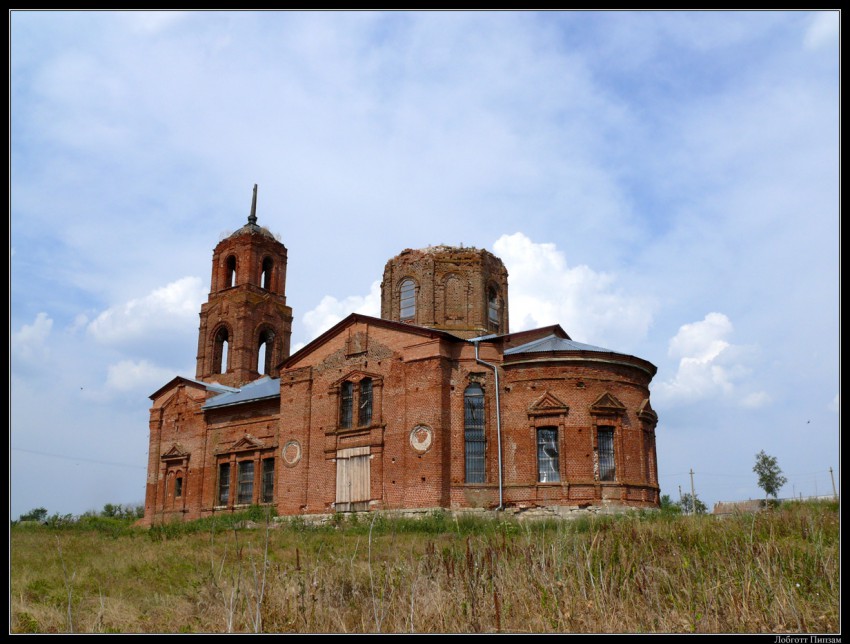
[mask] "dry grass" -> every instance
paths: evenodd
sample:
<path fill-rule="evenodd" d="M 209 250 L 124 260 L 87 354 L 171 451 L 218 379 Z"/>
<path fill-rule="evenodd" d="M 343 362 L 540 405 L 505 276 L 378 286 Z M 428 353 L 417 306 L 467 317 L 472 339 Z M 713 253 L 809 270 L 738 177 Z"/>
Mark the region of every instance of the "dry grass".
<path fill-rule="evenodd" d="M 454 519 L 442 514 L 418 522 L 372 515 L 369 522 L 343 522 L 338 526 L 310 527 L 298 521 L 280 523 L 275 529 L 217 529 L 211 523 L 194 532 L 182 529 L 105 531 L 96 529 L 13 526 L 11 533 L 11 625 L 13 633 L 117 633 L 242 632 L 369 633 L 576 632 L 765 633 L 839 632 L 839 517 L 837 503 L 790 504 L 771 512 L 728 518 L 639 515 L 582 519 L 570 522 L 522 523 L 504 519 Z"/>

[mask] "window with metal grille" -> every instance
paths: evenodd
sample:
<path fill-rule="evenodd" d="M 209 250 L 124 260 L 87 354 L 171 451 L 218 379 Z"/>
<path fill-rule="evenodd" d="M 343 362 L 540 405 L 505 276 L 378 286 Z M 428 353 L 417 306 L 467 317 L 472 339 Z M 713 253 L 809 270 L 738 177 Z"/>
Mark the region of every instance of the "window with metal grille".
<path fill-rule="evenodd" d="M 274 458 L 269 458 L 262 461 L 262 487 L 261 502 L 268 503 L 273 501 L 274 485 Z"/>
<path fill-rule="evenodd" d="M 238 485 L 237 504 L 249 504 L 253 502 L 254 476 L 254 461 L 243 461 L 238 463 Z"/>
<path fill-rule="evenodd" d="M 614 433 L 614 427 L 599 427 L 597 431 L 599 470 L 599 479 L 606 481 L 615 481 L 615 475 Z"/>
<path fill-rule="evenodd" d="M 415 282 L 411 279 L 404 279 L 400 285 L 400 321 L 409 321 L 415 319 L 416 307 L 416 303 Z"/>
<path fill-rule="evenodd" d="M 340 390 L 340 419 L 339 426 L 342 428 L 350 428 L 352 423 L 353 401 L 353 382 L 347 381 L 342 383 Z"/>
<path fill-rule="evenodd" d="M 465 483 L 485 483 L 485 446 L 484 423 L 484 392 L 479 384 L 470 384 L 464 394 L 464 404 L 465 414 L 464 418 L 465 458 Z"/>
<path fill-rule="evenodd" d="M 371 424 L 372 416 L 372 380 L 369 378 L 364 378 L 360 383 L 359 392 L 358 409 L 358 426 L 366 426 Z"/>
<path fill-rule="evenodd" d="M 222 463 L 219 466 L 218 505 L 228 505 L 230 492 L 230 463 Z"/>
<path fill-rule="evenodd" d="M 551 427 L 542 427 L 537 429 L 538 478 L 539 482 L 557 482 L 560 480 L 559 473 L 559 464 L 558 435 L 557 428 Z"/>

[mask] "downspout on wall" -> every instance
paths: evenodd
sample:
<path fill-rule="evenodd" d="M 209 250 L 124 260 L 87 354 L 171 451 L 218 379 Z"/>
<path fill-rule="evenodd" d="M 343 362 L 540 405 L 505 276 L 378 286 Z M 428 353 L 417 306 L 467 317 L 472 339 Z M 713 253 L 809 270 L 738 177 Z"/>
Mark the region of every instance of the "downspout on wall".
<path fill-rule="evenodd" d="M 501 436 L 500 401 L 500 395 L 499 374 L 497 365 L 482 360 L 479 356 L 479 342 L 485 340 L 497 337 L 496 335 L 488 335 L 469 339 L 468 341 L 473 343 L 475 348 L 475 356 L 476 362 L 492 369 L 495 377 L 495 393 L 496 415 L 497 441 L 499 503 L 497 510 L 504 510 L 503 491 L 502 441 Z"/>

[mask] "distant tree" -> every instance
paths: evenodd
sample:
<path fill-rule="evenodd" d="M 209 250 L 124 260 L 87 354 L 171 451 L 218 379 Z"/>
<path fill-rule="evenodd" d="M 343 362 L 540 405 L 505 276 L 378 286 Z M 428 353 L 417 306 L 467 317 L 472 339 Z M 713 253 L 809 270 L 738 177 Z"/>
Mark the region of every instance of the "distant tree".
<path fill-rule="evenodd" d="M 680 506 L 674 502 L 672 500 L 669 494 L 665 494 L 661 496 L 660 503 L 660 507 L 663 512 L 673 513 L 677 513 L 681 512 Z"/>
<path fill-rule="evenodd" d="M 766 497 L 772 496 L 776 499 L 780 490 L 787 482 L 787 478 L 783 476 L 781 468 L 778 465 L 776 457 L 770 456 L 762 450 L 756 456 L 756 460 L 753 470 L 758 476 L 758 485 L 765 491 Z"/>
<path fill-rule="evenodd" d="M 27 513 L 20 515 L 19 521 L 34 521 L 43 522 L 47 518 L 48 512 L 46 508 L 40 507 L 32 510 Z"/>
<path fill-rule="evenodd" d="M 707 514 L 707 507 L 699 498 L 697 494 L 692 497 L 690 493 L 685 493 L 677 504 L 681 509 L 684 514 Z"/>
<path fill-rule="evenodd" d="M 120 517 L 122 512 L 122 507 L 120 503 L 116 505 L 109 503 L 105 504 L 101 513 L 101 516 L 107 518 Z"/>

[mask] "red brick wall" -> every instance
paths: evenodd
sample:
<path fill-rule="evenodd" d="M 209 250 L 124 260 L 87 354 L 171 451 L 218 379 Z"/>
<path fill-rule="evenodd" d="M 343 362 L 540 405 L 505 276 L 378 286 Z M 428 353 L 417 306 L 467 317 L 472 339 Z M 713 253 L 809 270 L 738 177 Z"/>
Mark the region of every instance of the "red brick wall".
<path fill-rule="evenodd" d="M 413 324 L 444 330 L 464 338 L 469 338 L 495 332 L 508 333 L 508 290 L 507 271 L 500 259 L 483 249 L 437 246 L 419 250 L 408 249 L 387 262 L 383 276 L 381 318 L 400 322 L 400 284 L 407 278 L 413 279 L 416 285 L 416 314 Z M 499 322 L 497 326 L 490 325 L 488 318 L 488 294 L 491 288 L 498 294 Z"/>

